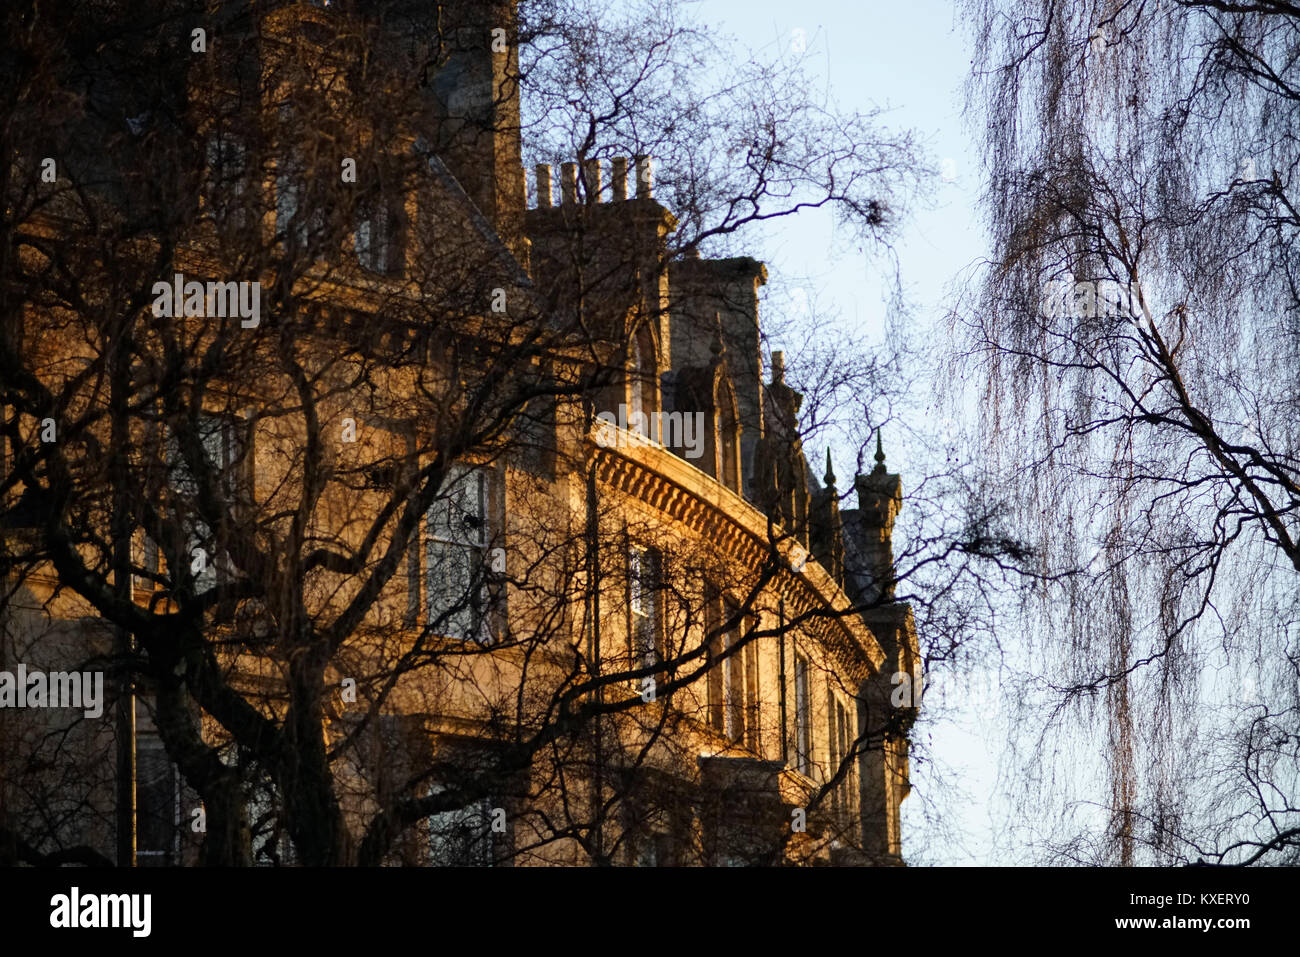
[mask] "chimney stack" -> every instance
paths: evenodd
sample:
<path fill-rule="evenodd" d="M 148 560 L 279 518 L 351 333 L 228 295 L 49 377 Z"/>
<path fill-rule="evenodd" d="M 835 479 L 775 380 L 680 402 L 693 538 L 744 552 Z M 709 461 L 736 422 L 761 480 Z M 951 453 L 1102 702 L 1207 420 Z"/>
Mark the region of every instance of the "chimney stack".
<path fill-rule="evenodd" d="M 565 162 L 561 168 L 561 196 L 562 204 L 566 206 L 577 204 L 577 164 L 573 162 Z"/>
<path fill-rule="evenodd" d="M 583 184 L 586 202 L 590 204 L 595 204 L 601 202 L 602 180 L 602 173 L 599 159 L 592 158 L 584 161 L 582 169 L 583 175 Z"/>
<path fill-rule="evenodd" d="M 625 201 L 627 197 L 627 183 L 628 161 L 626 157 L 614 157 L 611 166 L 611 174 L 612 200 L 617 201 Z"/>
<path fill-rule="evenodd" d="M 551 208 L 553 204 L 552 168 L 550 164 L 537 164 L 535 168 L 536 174 L 537 200 L 539 208 Z"/>
<path fill-rule="evenodd" d="M 653 199 L 653 170 L 651 157 L 644 155 L 640 155 L 635 158 L 636 170 L 636 198 L 641 199 Z"/>

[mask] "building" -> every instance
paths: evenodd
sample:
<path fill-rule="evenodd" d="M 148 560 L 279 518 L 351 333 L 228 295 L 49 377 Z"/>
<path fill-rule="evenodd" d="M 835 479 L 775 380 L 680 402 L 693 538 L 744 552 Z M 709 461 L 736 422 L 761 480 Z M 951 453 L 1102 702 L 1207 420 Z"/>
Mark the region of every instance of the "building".
<path fill-rule="evenodd" d="M 179 14 L 175 35 L 211 29 L 214 50 L 164 93 L 131 75 L 112 94 L 131 102 L 123 152 L 77 152 L 103 111 L 92 111 L 14 167 L 14 179 L 38 182 L 45 150 L 80 188 L 49 191 L 22 216 L 24 276 L 35 277 L 5 347 L 4 640 L 0 669 L 106 676 L 102 714 L 1 709 L 0 856 L 11 861 L 105 858 L 146 863 L 901 864 L 899 806 L 907 792 L 907 732 L 914 709 L 893 702 L 899 678 L 917 667 L 910 610 L 893 600 L 892 532 L 902 493 L 878 446 L 876 469 L 853 479 L 858 508 L 843 509 L 829 457 L 819 482 L 799 439 L 800 402 L 776 350 L 765 373 L 758 303 L 767 268 L 750 258 L 709 259 L 679 242 L 674 214 L 657 200 L 650 157 L 593 157 L 533 170 L 534 202 L 525 199 L 513 4 L 239 4 L 205 27 Z M 373 61 L 436 64 L 400 110 L 348 110 L 392 87 L 357 68 Z M 66 244 L 84 296 L 58 292 L 39 264 L 41 243 Z M 163 97 L 202 143 L 190 152 L 158 152 Z M 187 215 L 112 216 L 153 189 L 182 199 Z M 104 214 L 120 232 L 95 245 L 86 222 Z M 169 173 L 188 156 L 198 171 L 190 180 Z"/>

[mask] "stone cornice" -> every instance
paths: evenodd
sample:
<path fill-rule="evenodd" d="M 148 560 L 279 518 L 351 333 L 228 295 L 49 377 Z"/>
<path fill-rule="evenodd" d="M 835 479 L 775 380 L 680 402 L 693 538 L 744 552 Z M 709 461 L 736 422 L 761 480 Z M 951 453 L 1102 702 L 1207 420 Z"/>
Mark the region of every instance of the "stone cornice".
<path fill-rule="evenodd" d="M 634 433 L 598 422 L 586 438 L 599 483 L 644 503 L 696 533 L 702 539 L 716 544 L 753 570 L 777 553 L 785 566 L 777 573 L 773 588 L 787 602 L 792 618 L 825 608 L 826 617 L 811 619 L 807 628 L 819 639 L 868 663 L 871 672 L 877 672 L 887 659 L 883 648 L 842 589 L 826 571 L 789 536 L 782 537 L 762 513 L 742 497 L 676 455 Z M 795 572 L 790 565 L 806 558 L 801 572 Z M 599 429 L 609 430 L 596 441 Z"/>

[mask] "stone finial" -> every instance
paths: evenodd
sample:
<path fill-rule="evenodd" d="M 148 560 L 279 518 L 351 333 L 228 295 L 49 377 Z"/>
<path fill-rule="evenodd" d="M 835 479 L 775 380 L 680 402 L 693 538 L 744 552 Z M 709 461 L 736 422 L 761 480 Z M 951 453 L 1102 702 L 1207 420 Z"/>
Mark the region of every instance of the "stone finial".
<path fill-rule="evenodd" d="M 882 430 L 878 428 L 876 431 L 877 443 L 877 449 L 874 458 L 877 463 L 873 470 L 873 474 L 883 474 L 887 472 L 885 463 L 886 457 L 883 451 L 881 432 Z"/>
<path fill-rule="evenodd" d="M 831 449 L 828 445 L 826 455 L 826 472 L 824 476 L 824 480 L 829 490 L 833 490 L 835 486 L 836 478 L 833 471 Z"/>

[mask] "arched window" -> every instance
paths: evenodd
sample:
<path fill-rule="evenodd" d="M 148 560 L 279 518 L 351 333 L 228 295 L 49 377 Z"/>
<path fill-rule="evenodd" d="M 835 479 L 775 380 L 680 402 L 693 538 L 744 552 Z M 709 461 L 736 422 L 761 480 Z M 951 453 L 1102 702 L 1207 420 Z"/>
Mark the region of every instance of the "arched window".
<path fill-rule="evenodd" d="M 652 333 L 648 327 L 642 327 L 633 339 L 629 376 L 628 428 L 656 441 L 661 441 L 656 428 L 658 404 L 657 397 L 657 354 Z"/>
<path fill-rule="evenodd" d="M 715 387 L 714 406 L 715 445 L 717 462 L 715 475 L 720 482 L 735 491 L 739 492 L 741 475 L 739 448 L 739 436 L 740 430 L 736 398 L 730 383 L 725 377 L 719 376 Z"/>

